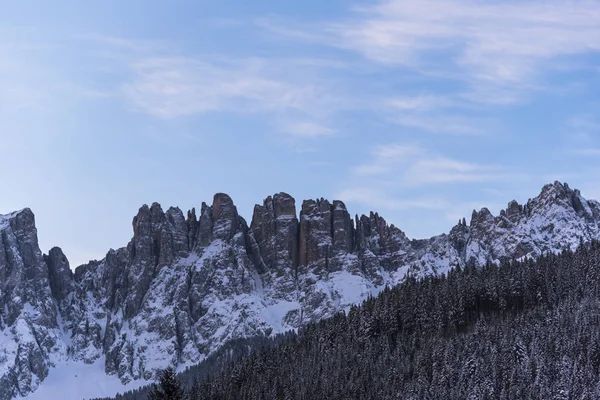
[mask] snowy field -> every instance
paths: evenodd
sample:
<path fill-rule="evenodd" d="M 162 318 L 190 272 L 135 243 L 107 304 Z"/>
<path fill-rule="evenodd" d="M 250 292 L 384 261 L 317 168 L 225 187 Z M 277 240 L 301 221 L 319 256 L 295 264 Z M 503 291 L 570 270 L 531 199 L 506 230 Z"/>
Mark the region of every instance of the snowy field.
<path fill-rule="evenodd" d="M 110 396 L 143 386 L 151 382 L 149 381 L 139 380 L 131 382 L 127 385 L 122 385 L 119 379 L 115 376 L 107 376 L 104 371 L 104 359 L 102 358 L 95 363 L 90 365 L 82 363 L 70 362 L 65 362 L 56 366 L 56 368 L 51 368 L 47 377 L 35 392 L 22 399 L 31 400 L 50 400 L 54 399 L 67 400 L 79 400 Z"/>

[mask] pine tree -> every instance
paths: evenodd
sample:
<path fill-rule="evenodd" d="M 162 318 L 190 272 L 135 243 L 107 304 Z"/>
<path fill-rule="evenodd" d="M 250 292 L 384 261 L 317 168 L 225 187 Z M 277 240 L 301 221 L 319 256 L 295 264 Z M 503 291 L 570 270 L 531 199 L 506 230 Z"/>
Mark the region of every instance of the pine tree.
<path fill-rule="evenodd" d="M 187 400 L 187 397 L 176 377 L 174 368 L 169 367 L 163 371 L 160 376 L 158 385 L 154 385 L 148 396 L 148 400 Z"/>
<path fill-rule="evenodd" d="M 198 400 L 200 399 L 199 388 L 199 383 L 197 378 L 196 377 L 193 381 L 191 388 L 189 389 L 188 396 L 188 400 Z"/>

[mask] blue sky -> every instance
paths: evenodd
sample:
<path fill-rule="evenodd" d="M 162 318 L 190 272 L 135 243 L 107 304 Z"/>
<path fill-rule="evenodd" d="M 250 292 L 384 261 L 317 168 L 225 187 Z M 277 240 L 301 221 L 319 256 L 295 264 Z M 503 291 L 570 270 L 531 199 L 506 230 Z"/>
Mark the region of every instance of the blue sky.
<path fill-rule="evenodd" d="M 253 2 L 231 1 L 0 1 L 0 159 L 2 163 L 0 214 L 30 206 L 36 215 L 42 250 L 59 245 L 75 266 L 126 244 L 132 235 L 131 220 L 142 204 L 156 201 L 186 209 L 211 201 L 214 192 L 230 193 L 241 214 L 250 222 L 253 206 L 271 193 L 286 191 L 298 200 L 321 197 L 344 200 L 352 214 L 375 210 L 413 237 L 425 237 L 448 231 L 458 219 L 485 205 L 496 213 L 514 198 L 521 202 L 536 195 L 543 184 L 556 180 L 567 181 L 589 198 L 600 198 L 600 1 L 508 1 L 434 0 Z"/>

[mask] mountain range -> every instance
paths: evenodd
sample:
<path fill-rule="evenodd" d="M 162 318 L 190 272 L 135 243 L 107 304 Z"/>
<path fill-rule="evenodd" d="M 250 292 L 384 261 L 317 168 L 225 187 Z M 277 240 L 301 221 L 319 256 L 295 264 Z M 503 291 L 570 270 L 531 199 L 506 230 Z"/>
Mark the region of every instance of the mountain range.
<path fill-rule="evenodd" d="M 600 202 L 584 199 L 579 191 L 557 181 L 542 188 L 541 194 L 523 204 L 513 201 L 495 217 L 486 207 L 473 213 L 468 224 L 464 218 L 447 233 L 421 240 L 412 240 L 376 212 L 352 218 L 343 201 L 303 200 L 298 214 L 294 198 L 284 193 L 274 194 L 255 207 L 250 225 L 239 214 L 230 196 L 216 193 L 212 203 L 184 213 L 177 207 L 164 211 L 158 203 L 142 206 L 133 220 L 133 237 L 126 247 L 109 251 L 104 259 L 76 267 L 74 273 L 61 249 L 56 247 L 44 254 L 39 248 L 33 211 L 27 209 L 0 216 L 0 400 L 24 397 L 44 388 L 48 375 L 68 364 L 101 365 L 104 376 L 129 385 L 153 379 L 158 371 L 170 365 L 182 368 L 198 363 L 232 339 L 281 333 L 330 316 L 402 282 L 407 276 L 420 277 L 447 273 L 452 268 L 536 257 L 542 254 L 575 247 L 580 243 L 600 238 Z M 99 396 L 115 393 L 94 393 Z"/>

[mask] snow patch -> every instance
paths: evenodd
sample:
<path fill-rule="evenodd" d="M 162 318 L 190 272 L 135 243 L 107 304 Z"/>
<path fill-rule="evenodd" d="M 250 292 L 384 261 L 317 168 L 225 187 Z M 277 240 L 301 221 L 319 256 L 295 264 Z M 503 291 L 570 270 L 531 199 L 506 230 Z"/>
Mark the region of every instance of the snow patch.
<path fill-rule="evenodd" d="M 291 311 L 296 310 L 300 310 L 301 306 L 299 302 L 282 301 L 263 308 L 260 312 L 263 321 L 273 329 L 273 333 L 283 333 L 291 329 L 284 321 L 285 316 Z"/>
<path fill-rule="evenodd" d="M 51 368 L 47 377 L 35 392 L 27 396 L 18 398 L 30 400 L 47 400 L 51 399 L 74 400 L 91 399 L 101 397 L 115 396 L 116 394 L 135 389 L 153 382 L 144 380 L 133 381 L 124 386 L 116 376 L 107 376 L 104 369 L 104 356 L 92 364 L 87 364 L 78 362 L 68 361 L 58 364 L 55 368 Z"/>

